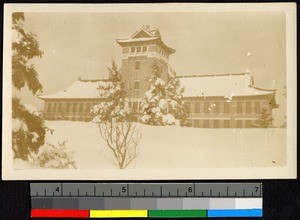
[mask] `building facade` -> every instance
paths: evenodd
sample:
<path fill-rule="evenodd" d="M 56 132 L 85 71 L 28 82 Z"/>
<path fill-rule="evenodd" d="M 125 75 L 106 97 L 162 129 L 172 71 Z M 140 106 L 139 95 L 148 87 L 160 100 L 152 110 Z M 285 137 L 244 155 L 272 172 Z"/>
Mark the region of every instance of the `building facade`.
<path fill-rule="evenodd" d="M 185 88 L 183 96 L 187 106 L 192 127 L 203 128 L 233 128 L 254 127 L 257 119 L 258 119 L 263 108 L 265 108 L 269 114 L 272 114 L 272 109 L 277 107 L 275 99 L 275 90 L 270 90 L 254 87 L 253 78 L 250 73 L 240 73 L 238 74 L 219 74 L 207 75 L 179 76 L 180 83 Z M 124 87 L 131 101 L 132 106 L 134 110 L 138 111 L 142 100 L 146 91 L 148 91 L 150 85 L 149 80 L 153 74 L 153 65 L 157 66 L 161 78 L 168 83 L 170 76 L 175 76 L 169 64 L 169 56 L 176 51 L 167 46 L 162 40 L 159 30 L 151 30 L 147 26 L 141 28 L 130 37 L 116 39 L 117 43 L 122 47 L 122 62 L 121 71 Z M 45 117 L 49 120 L 72 120 L 89 121 L 93 118 L 90 112 L 92 106 L 106 99 L 100 94 L 98 88 L 101 83 L 110 83 L 106 80 L 83 80 L 79 79 L 68 88 L 51 95 L 43 95 L 38 96 L 45 101 L 44 108 Z"/>

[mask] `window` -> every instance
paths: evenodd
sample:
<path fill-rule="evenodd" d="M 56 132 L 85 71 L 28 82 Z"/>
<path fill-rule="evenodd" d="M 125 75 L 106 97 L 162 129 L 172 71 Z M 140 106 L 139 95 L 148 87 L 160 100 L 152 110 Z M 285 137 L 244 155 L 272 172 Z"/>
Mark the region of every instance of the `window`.
<path fill-rule="evenodd" d="M 230 102 L 224 102 L 224 113 L 228 114 L 229 112 L 230 114 Z"/>
<path fill-rule="evenodd" d="M 255 113 L 259 114 L 260 112 L 260 103 L 261 102 L 257 101 L 255 103 Z"/>
<path fill-rule="evenodd" d="M 249 114 L 251 113 L 251 102 L 246 102 L 246 113 Z"/>
<path fill-rule="evenodd" d="M 209 128 L 210 126 L 210 120 L 206 119 L 204 121 L 204 128 Z"/>
<path fill-rule="evenodd" d="M 142 48 L 142 52 L 147 52 L 147 46 L 143 46 Z"/>
<path fill-rule="evenodd" d="M 48 107 L 47 111 L 50 112 L 51 112 L 51 110 L 52 104 L 50 103 L 48 103 Z"/>
<path fill-rule="evenodd" d="M 66 108 L 66 112 L 69 113 L 70 111 L 70 103 L 67 103 Z"/>
<path fill-rule="evenodd" d="M 209 102 L 204 102 L 204 113 L 210 113 L 210 109 Z"/>
<path fill-rule="evenodd" d="M 194 127 L 199 128 L 200 126 L 200 120 L 199 119 L 195 119 L 194 122 Z"/>
<path fill-rule="evenodd" d="M 56 103 L 54 103 L 53 106 L 52 112 L 56 112 Z"/>
<path fill-rule="evenodd" d="M 86 103 L 86 113 L 90 113 L 91 109 L 90 103 Z"/>
<path fill-rule="evenodd" d="M 219 120 L 213 120 L 213 127 L 215 128 L 219 128 Z"/>
<path fill-rule="evenodd" d="M 237 128 L 242 128 L 242 120 L 237 120 Z"/>
<path fill-rule="evenodd" d="M 200 102 L 194 102 L 194 113 L 200 113 Z"/>
<path fill-rule="evenodd" d="M 242 113 L 242 102 L 237 102 L 236 112 L 238 113 Z"/>
<path fill-rule="evenodd" d="M 140 69 L 140 61 L 135 61 L 135 69 Z"/>
<path fill-rule="evenodd" d="M 214 108 L 212 109 L 214 109 L 214 113 L 218 113 L 216 114 L 220 113 L 220 106 L 219 102 L 215 102 L 214 104 Z"/>
<path fill-rule="evenodd" d="M 230 120 L 224 120 L 223 123 L 223 127 L 226 128 L 230 128 Z"/>
<path fill-rule="evenodd" d="M 83 111 L 83 103 L 80 103 L 79 110 L 80 113 L 84 112 Z"/>
<path fill-rule="evenodd" d="M 141 46 L 139 46 L 138 45 L 137 50 L 138 53 L 141 52 Z"/>
<path fill-rule="evenodd" d="M 252 121 L 250 120 L 246 120 L 246 126 L 247 128 L 251 128 L 252 126 Z"/>
<path fill-rule="evenodd" d="M 133 53 L 135 53 L 135 47 L 131 47 L 131 48 L 130 52 Z"/>
<path fill-rule="evenodd" d="M 75 103 L 73 104 L 73 108 L 72 112 L 75 113 L 77 108 L 77 104 Z"/>
<path fill-rule="evenodd" d="M 58 106 L 58 113 L 61 113 L 62 111 L 62 103 L 59 103 Z"/>
<path fill-rule="evenodd" d="M 134 81 L 134 90 L 139 90 L 139 81 Z"/>

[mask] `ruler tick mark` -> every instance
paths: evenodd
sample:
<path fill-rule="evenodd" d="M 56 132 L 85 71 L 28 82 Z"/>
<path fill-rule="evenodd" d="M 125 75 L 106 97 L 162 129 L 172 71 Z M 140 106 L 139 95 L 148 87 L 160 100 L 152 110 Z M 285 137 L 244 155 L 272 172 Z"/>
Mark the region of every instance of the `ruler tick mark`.
<path fill-rule="evenodd" d="M 96 196 L 96 186 L 94 186 L 94 196 Z"/>

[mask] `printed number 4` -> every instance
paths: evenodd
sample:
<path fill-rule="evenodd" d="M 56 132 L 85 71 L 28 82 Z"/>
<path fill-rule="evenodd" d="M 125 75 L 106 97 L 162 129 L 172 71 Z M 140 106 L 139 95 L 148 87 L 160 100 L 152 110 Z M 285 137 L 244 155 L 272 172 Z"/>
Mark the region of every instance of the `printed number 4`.
<path fill-rule="evenodd" d="M 60 190 L 58 186 L 55 190 L 57 192 L 61 191 Z"/>

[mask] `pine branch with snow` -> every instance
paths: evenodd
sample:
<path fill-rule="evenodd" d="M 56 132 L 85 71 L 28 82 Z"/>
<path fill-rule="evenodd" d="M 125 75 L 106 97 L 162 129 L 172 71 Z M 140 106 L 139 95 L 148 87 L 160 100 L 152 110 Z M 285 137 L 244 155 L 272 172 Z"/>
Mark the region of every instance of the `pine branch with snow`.
<path fill-rule="evenodd" d="M 145 94 L 142 104 L 141 115 L 142 113 L 141 119 L 142 123 L 153 125 L 175 125 L 179 124 L 182 126 L 187 126 L 187 117 L 188 115 L 186 110 L 185 103 L 183 100 L 183 96 L 184 88 L 181 87 L 179 80 L 174 76 L 168 84 L 160 78 L 160 74 L 158 70 L 156 62 L 153 62 L 153 76 L 150 80 L 151 86 L 149 90 Z"/>

